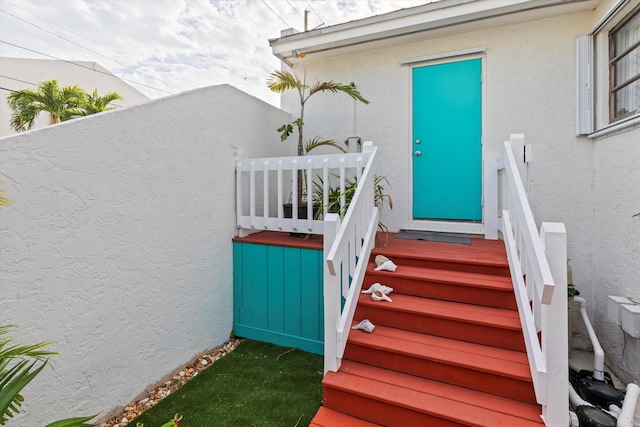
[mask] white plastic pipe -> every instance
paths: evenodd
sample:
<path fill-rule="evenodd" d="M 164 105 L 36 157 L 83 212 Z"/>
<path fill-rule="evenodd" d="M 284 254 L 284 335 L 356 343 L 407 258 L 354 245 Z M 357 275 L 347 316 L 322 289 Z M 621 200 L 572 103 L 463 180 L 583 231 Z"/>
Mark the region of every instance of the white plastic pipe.
<path fill-rule="evenodd" d="M 570 382 L 569 385 L 569 400 L 571 404 L 571 407 L 575 409 L 579 406 L 591 406 L 593 407 L 594 405 L 582 399 L 575 390 L 571 384 Z"/>
<path fill-rule="evenodd" d="M 622 408 L 620 413 L 618 417 L 617 427 L 634 427 L 634 416 L 640 395 L 640 387 L 633 383 L 629 383 L 626 389 L 626 393 Z"/>
<path fill-rule="evenodd" d="M 591 341 L 592 343 L 594 354 L 594 369 L 593 376 L 595 380 L 604 381 L 604 352 L 601 346 L 586 312 L 586 302 L 584 298 L 575 296 L 574 301 L 580 303 L 580 311 Z"/>

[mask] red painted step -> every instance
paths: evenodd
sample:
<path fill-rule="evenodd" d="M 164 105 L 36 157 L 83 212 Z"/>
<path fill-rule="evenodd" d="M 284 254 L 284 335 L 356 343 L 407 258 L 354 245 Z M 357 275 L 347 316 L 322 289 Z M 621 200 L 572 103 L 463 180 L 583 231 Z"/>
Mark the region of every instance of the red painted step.
<path fill-rule="evenodd" d="M 354 319 L 368 319 L 375 325 L 382 325 L 417 332 L 482 344 L 517 351 L 525 351 L 525 346 L 518 315 L 515 311 L 433 299 L 422 298 L 391 293 L 393 303 L 373 301 L 367 293 L 360 295 Z"/>
<path fill-rule="evenodd" d="M 309 427 L 381 427 L 380 425 L 368 422 L 357 418 L 351 417 L 342 413 L 331 410 L 324 407 L 321 407 L 313 419 Z"/>
<path fill-rule="evenodd" d="M 346 359 L 455 385 L 498 395 L 534 404 L 536 403 L 526 354 L 519 352 L 454 340 L 381 326 L 377 326 L 371 334 L 357 329 L 350 334 L 344 357 Z"/>
<path fill-rule="evenodd" d="M 376 326 L 372 334 L 357 330 L 351 330 L 339 372 L 328 372 L 323 381 L 324 404 L 311 426 L 351 426 L 350 422 L 367 422 L 387 427 L 542 427 L 541 408 L 536 402 L 503 242 L 472 239 L 470 245 L 395 239 L 379 233 L 378 246 L 373 252 L 363 285 L 365 289 L 377 281 L 394 289 L 391 302 L 375 302 L 366 293 L 359 296 L 354 323 L 367 318 Z M 374 270 L 373 260 L 377 254 L 385 255 L 397 265 L 396 272 L 379 272 Z M 341 417 L 347 417 L 319 423 L 326 416 Z"/>
<path fill-rule="evenodd" d="M 378 243 L 372 252 L 372 258 L 379 254 L 385 255 L 397 265 L 414 266 L 437 268 L 444 270 L 473 272 L 509 276 L 508 262 L 503 241 L 495 241 L 476 238 L 472 238 L 469 245 L 393 238 L 394 233 L 389 233 L 388 239 L 385 233 L 378 233 Z"/>
<path fill-rule="evenodd" d="M 394 288 L 394 294 L 404 294 L 453 301 L 471 303 L 479 305 L 517 310 L 517 305 L 513 291 L 513 286 L 510 277 L 487 274 L 459 271 L 449 271 L 437 269 L 403 265 L 398 266 L 395 272 L 383 271 L 375 271 L 375 263 L 370 263 L 367 272 L 363 285 L 363 289 L 367 289 L 371 284 L 378 282 Z"/>
<path fill-rule="evenodd" d="M 324 393 L 324 407 L 389 427 L 421 426 L 438 427 L 468 426 L 473 427 L 541 427 L 542 423 L 538 406 L 409 375 L 349 361 L 344 361 L 340 372 L 329 372 L 323 381 Z"/>

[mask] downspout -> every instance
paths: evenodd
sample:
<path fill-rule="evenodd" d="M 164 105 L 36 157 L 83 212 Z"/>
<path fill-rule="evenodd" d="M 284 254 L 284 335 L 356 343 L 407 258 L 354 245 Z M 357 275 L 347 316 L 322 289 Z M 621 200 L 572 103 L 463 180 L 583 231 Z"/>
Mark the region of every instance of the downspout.
<path fill-rule="evenodd" d="M 593 376 L 595 380 L 604 381 L 604 352 L 601 346 L 586 312 L 586 302 L 584 298 L 575 296 L 574 301 L 580 303 L 580 312 L 589 335 L 594 351 L 594 369 Z"/>

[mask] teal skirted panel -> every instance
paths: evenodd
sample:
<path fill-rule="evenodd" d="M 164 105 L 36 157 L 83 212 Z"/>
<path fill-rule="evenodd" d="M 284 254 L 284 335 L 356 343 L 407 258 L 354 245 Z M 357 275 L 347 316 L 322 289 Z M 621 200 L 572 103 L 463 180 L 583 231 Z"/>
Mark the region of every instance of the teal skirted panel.
<path fill-rule="evenodd" d="M 323 354 L 324 325 L 323 318 L 323 291 L 322 250 L 257 244 L 233 241 L 234 277 L 234 330 L 237 336 L 299 349 L 318 354 Z"/>

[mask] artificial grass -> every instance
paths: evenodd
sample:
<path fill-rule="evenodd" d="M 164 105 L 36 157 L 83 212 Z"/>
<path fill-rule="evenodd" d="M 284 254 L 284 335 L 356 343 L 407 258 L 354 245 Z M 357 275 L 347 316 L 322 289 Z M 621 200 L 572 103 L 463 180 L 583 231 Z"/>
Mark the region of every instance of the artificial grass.
<path fill-rule="evenodd" d="M 308 425 L 321 404 L 323 360 L 322 356 L 298 350 L 245 339 L 235 350 L 214 363 L 178 390 L 128 424 L 133 427 L 139 421 L 146 427 L 160 427 L 178 413 L 184 415 L 179 427 L 300 427 Z"/>

